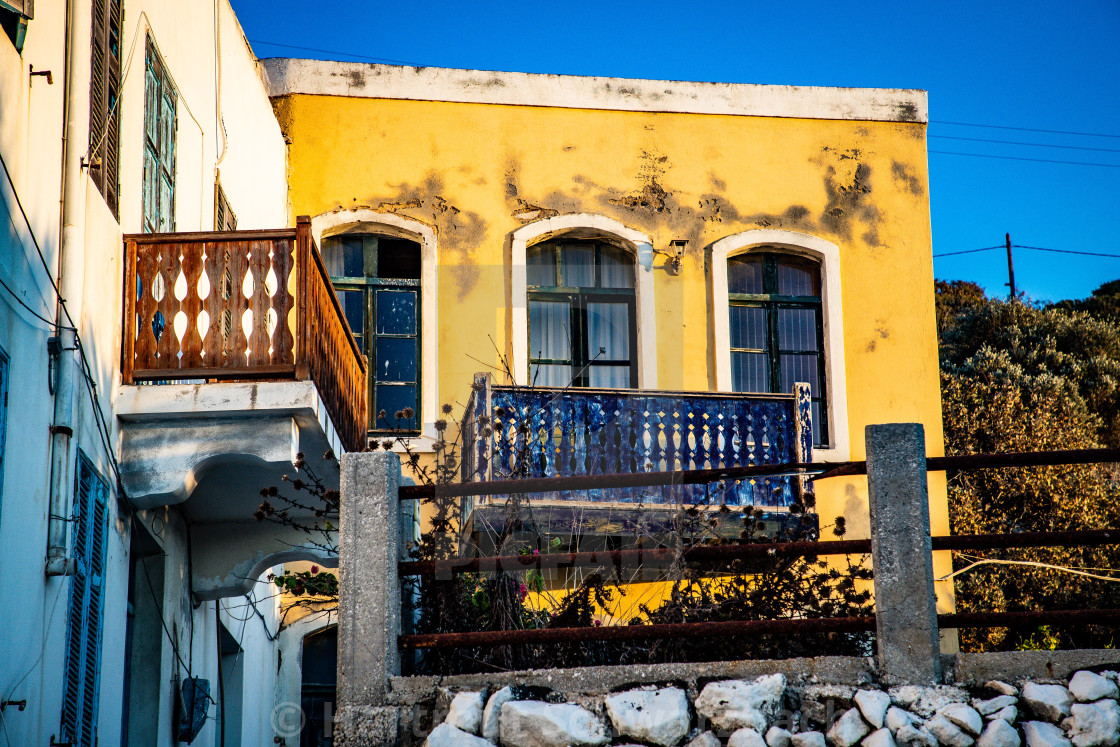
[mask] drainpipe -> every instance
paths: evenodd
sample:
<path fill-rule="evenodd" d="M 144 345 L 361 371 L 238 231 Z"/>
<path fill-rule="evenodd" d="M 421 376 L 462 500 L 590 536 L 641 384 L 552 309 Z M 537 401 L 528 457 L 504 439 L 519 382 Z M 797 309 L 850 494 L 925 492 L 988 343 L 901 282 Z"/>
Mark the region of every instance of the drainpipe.
<path fill-rule="evenodd" d="M 73 484 L 71 473 L 75 394 L 77 389 L 77 337 L 63 305 L 80 297 L 85 217 L 84 212 L 85 192 L 81 172 L 88 127 L 88 113 L 83 105 L 82 87 L 75 83 L 88 79 L 89 51 L 83 43 L 91 29 L 90 4 L 79 0 L 67 0 L 66 69 L 65 73 L 62 157 L 61 216 L 61 238 L 58 261 L 58 282 L 61 298 L 56 310 L 56 335 L 49 344 L 54 380 L 54 408 L 50 449 L 51 472 L 47 554 L 45 571 L 47 576 L 72 575 L 77 563 L 68 556 L 68 532 Z"/>

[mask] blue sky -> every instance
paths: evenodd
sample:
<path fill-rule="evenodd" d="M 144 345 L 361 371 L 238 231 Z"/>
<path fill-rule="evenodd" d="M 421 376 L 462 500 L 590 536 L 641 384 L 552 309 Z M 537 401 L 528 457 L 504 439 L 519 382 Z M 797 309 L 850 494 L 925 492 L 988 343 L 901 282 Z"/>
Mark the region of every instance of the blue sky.
<path fill-rule="evenodd" d="M 293 0 L 231 0 L 258 57 L 290 56 L 478 69 L 682 80 L 803 85 L 922 88 L 929 92 L 931 205 L 936 277 L 974 280 L 994 295 L 1007 294 L 1006 252 L 997 250 L 946 257 L 936 255 L 1000 245 L 1009 231 L 1014 244 L 1051 249 L 1112 254 L 1116 259 L 1015 248 L 1017 288 L 1037 300 L 1084 297 L 1102 283 L 1120 276 L 1120 1 L 1092 0 L 1063 4 L 1048 2 L 764 2 L 711 3 L 555 2 L 539 5 L 507 2 L 431 3 L 324 2 L 309 12 L 307 3 Z M 1014 145 L 990 141 L 1010 141 L 1060 147 Z"/>

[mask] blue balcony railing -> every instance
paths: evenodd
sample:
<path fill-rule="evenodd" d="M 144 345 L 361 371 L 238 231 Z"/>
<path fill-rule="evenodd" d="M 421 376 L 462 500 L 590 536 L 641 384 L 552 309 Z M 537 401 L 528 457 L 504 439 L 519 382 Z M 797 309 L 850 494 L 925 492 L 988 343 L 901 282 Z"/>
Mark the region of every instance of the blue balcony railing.
<path fill-rule="evenodd" d="M 478 374 L 463 430 L 463 480 L 486 480 L 705 469 L 811 461 L 812 431 L 808 385 L 798 384 L 789 395 L 771 395 L 505 386 L 493 384 L 489 375 Z M 536 494 L 535 499 L 621 503 L 730 505 L 783 510 L 798 501 L 801 485 L 795 475 L 783 475 L 742 480 L 725 480 L 709 484 L 635 488 L 607 488 L 574 493 Z"/>

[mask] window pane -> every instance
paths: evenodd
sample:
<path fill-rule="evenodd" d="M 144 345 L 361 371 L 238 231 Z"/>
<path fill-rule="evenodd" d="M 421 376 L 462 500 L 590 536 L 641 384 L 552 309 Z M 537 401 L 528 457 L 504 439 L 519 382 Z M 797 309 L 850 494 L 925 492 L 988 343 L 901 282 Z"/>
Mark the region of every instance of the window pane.
<path fill-rule="evenodd" d="M 731 293 L 760 294 L 764 292 L 763 279 L 763 263 L 761 255 L 746 255 L 728 259 L 728 291 Z"/>
<path fill-rule="evenodd" d="M 795 354 L 784 354 L 780 356 L 781 392 L 792 392 L 793 385 L 800 382 L 809 384 L 813 396 L 820 396 L 818 376 L 818 354 L 799 355 Z"/>
<path fill-rule="evenodd" d="M 364 350 L 363 340 L 365 331 L 364 322 L 365 315 L 364 302 L 364 292 L 355 290 L 336 290 L 336 294 L 352 332 L 359 345 L 360 349 Z"/>
<path fill-rule="evenodd" d="M 543 386 L 566 387 L 571 383 L 572 379 L 571 367 L 567 365 L 541 364 L 531 364 L 530 369 L 530 378 L 532 386 Z"/>
<path fill-rule="evenodd" d="M 556 287 L 555 260 L 554 245 L 546 244 L 546 245 L 534 247 L 528 250 L 526 261 L 527 286 L 539 286 Z"/>
<path fill-rule="evenodd" d="M 160 133 L 160 140 L 159 144 L 161 159 L 165 168 L 171 173 L 174 168 L 175 108 L 173 99 L 163 96 L 161 102 L 160 121 L 159 125 Z"/>
<path fill-rule="evenodd" d="M 820 296 L 820 280 L 819 265 L 811 260 L 788 256 L 784 256 L 777 259 L 778 294 L 783 295 Z"/>
<path fill-rule="evenodd" d="M 386 415 L 384 420 L 378 419 L 375 424 L 375 428 L 398 428 L 412 430 L 416 430 L 418 421 L 416 410 L 416 389 L 414 385 L 397 385 L 377 384 L 374 395 L 375 401 L 374 412 L 378 413 L 384 409 Z M 396 418 L 396 413 L 406 408 L 413 408 L 414 414 L 412 418 Z"/>
<path fill-rule="evenodd" d="M 731 348 L 744 348 L 765 349 L 767 337 L 766 326 L 766 309 L 762 307 L 736 306 L 729 307 Z"/>
<path fill-rule="evenodd" d="M 817 314 L 816 309 L 798 309 L 778 308 L 779 347 L 783 350 L 795 350 L 818 351 Z"/>
<path fill-rule="evenodd" d="M 814 446 L 818 446 L 823 443 L 822 438 L 821 405 L 820 401 L 811 401 L 811 407 L 812 429 Z"/>
<path fill-rule="evenodd" d="M 631 370 L 629 366 L 607 366 L 594 364 L 588 367 L 589 386 L 600 388 L 629 388 L 631 383 Z"/>
<path fill-rule="evenodd" d="M 589 302 L 587 306 L 588 346 L 588 359 L 607 361 L 629 360 L 630 317 L 628 303 L 611 303 Z"/>
<path fill-rule="evenodd" d="M 376 295 L 376 334 L 393 334 L 416 335 L 416 292 L 412 291 L 384 290 L 377 290 Z"/>
<path fill-rule="evenodd" d="M 566 302 L 559 301 L 533 301 L 529 303 L 529 329 L 530 358 L 571 361 L 570 305 Z"/>
<path fill-rule="evenodd" d="M 323 241 L 323 258 L 326 269 L 330 277 L 364 277 L 363 262 L 363 240 L 361 236 L 347 236 L 331 237 Z"/>
<path fill-rule="evenodd" d="M 165 174 L 161 173 L 158 178 L 159 184 L 158 206 L 157 210 L 158 220 L 158 232 L 168 232 L 172 231 L 174 226 L 173 203 L 173 188 L 171 183 Z"/>
<path fill-rule="evenodd" d="M 766 353 L 747 353 L 731 352 L 731 358 L 733 387 L 736 392 L 754 392 L 758 393 L 769 392 L 770 366 Z"/>
<path fill-rule="evenodd" d="M 600 245 L 600 287 L 607 288 L 634 288 L 634 264 L 629 254 L 620 248 L 608 245 Z"/>
<path fill-rule="evenodd" d="M 387 381 L 392 382 L 415 382 L 417 370 L 416 361 L 416 339 L 410 338 L 379 337 L 376 341 L 376 362 L 374 370 L 375 379 L 379 382 Z"/>
<path fill-rule="evenodd" d="M 594 287 L 594 244 L 562 244 L 560 255 L 561 284 L 566 287 Z"/>
<path fill-rule="evenodd" d="M 419 244 L 410 240 L 382 237 L 377 237 L 377 276 L 381 278 L 396 279 L 421 279 L 421 256 Z"/>

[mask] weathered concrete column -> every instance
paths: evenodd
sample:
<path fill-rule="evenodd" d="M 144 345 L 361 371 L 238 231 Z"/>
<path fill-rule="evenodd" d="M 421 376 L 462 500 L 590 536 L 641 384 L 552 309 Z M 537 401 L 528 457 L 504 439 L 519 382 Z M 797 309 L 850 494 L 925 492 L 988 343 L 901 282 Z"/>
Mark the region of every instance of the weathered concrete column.
<path fill-rule="evenodd" d="M 400 461 L 395 454 L 387 452 L 348 453 L 341 459 L 341 499 L 339 537 L 339 599 L 338 704 L 340 712 L 347 707 L 379 706 L 385 703 L 389 677 L 400 674 L 397 640 L 400 633 L 401 590 L 397 566 L 401 552 L 398 490 L 401 480 Z"/>
<path fill-rule="evenodd" d="M 941 684 L 940 653 L 933 579 L 924 435 L 923 425 L 914 423 L 869 425 L 865 429 L 874 575 L 878 656 L 881 679 L 888 684 Z"/>

